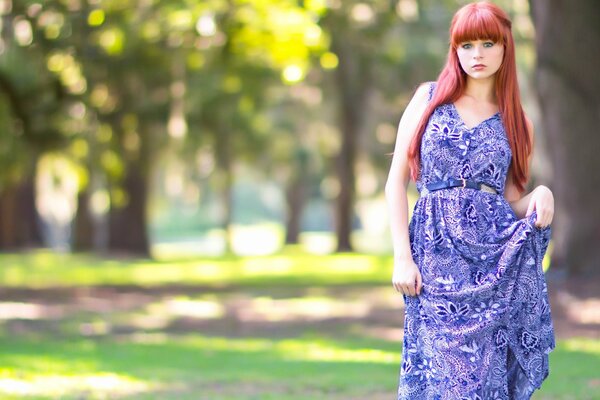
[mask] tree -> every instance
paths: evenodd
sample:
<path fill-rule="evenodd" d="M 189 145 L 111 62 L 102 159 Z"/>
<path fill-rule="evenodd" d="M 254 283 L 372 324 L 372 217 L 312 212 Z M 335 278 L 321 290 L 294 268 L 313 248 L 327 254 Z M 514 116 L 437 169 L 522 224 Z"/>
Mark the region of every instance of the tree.
<path fill-rule="evenodd" d="M 39 218 L 35 202 L 35 171 L 38 158 L 42 152 L 59 147 L 64 138 L 60 133 L 57 116 L 62 110 L 64 95 L 64 89 L 60 82 L 47 71 L 44 66 L 43 54 L 39 49 L 29 45 L 33 35 L 27 29 L 29 22 L 23 18 L 18 8 L 15 15 L 8 15 L 3 18 L 4 27 L 0 39 L 3 47 L 0 68 L 0 108 L 2 108 L 2 128 L 0 134 L 2 168 L 0 174 L 0 217 L 2 221 L 0 233 L 0 247 L 7 248 L 37 247 L 42 245 L 42 237 Z M 11 35 L 15 20 L 26 34 L 16 38 Z"/>
<path fill-rule="evenodd" d="M 531 11 L 536 29 L 537 66 L 536 72 L 537 88 L 542 114 L 543 129 L 548 138 L 548 146 L 553 163 L 553 178 L 550 186 L 555 196 L 556 208 L 553 229 L 554 248 L 552 255 L 552 268 L 573 275 L 599 273 L 598 262 L 600 258 L 600 208 L 598 204 L 598 191 L 600 187 L 600 158 L 598 154 L 600 147 L 600 137 L 597 133 L 600 122 L 600 54 L 597 50 L 600 42 L 600 2 L 593 0 L 570 2 L 562 0 L 530 0 Z"/>
<path fill-rule="evenodd" d="M 190 87 L 203 87 L 202 91 L 190 91 L 187 114 L 191 129 L 186 140 L 187 153 L 207 142 L 213 150 L 216 168 L 213 174 L 212 186 L 217 191 L 222 212 L 219 223 L 226 234 L 227 246 L 229 250 L 230 226 L 233 221 L 232 196 L 234 166 L 245 162 L 260 166 L 262 171 L 285 170 L 290 173 L 280 173 L 274 178 L 281 180 L 281 175 L 291 179 L 292 173 L 288 168 L 296 156 L 294 146 L 277 146 L 292 135 L 294 144 L 299 143 L 302 132 L 297 130 L 290 136 L 290 129 L 280 128 L 298 116 L 298 109 L 283 111 L 282 104 L 289 100 L 289 95 L 280 95 L 282 91 L 289 93 L 290 86 L 302 81 L 311 61 L 312 53 L 322 48 L 322 39 L 313 14 L 318 11 L 304 9 L 294 1 L 251 2 L 239 1 L 228 1 L 228 7 L 216 7 L 204 16 L 207 26 L 214 24 L 214 30 L 207 29 L 205 40 L 211 46 L 208 59 L 201 71 L 190 71 Z M 300 202 L 289 203 L 291 219 L 298 219 Z"/>

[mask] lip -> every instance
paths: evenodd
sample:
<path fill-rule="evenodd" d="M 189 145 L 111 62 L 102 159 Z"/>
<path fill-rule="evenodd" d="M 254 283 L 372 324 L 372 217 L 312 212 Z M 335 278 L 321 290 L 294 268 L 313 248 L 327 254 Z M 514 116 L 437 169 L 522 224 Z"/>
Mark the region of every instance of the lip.
<path fill-rule="evenodd" d="M 473 66 L 472 65 L 472 69 L 482 69 L 486 67 L 486 65 L 482 64 L 477 64 Z"/>

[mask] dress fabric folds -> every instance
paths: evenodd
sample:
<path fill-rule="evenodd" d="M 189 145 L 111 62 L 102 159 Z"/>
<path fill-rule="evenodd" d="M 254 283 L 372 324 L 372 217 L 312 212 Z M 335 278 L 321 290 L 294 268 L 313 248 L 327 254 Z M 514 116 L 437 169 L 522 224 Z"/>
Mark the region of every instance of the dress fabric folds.
<path fill-rule="evenodd" d="M 467 127 L 453 104 L 442 104 L 434 110 L 424 133 L 421 146 L 421 170 L 417 185 L 420 195 L 413 212 L 409 227 L 412 256 L 422 275 L 423 288 L 419 296 L 405 296 L 405 314 L 403 348 L 397 398 L 415 400 L 493 399 L 514 400 L 528 399 L 548 375 L 548 355 L 555 346 L 550 307 L 542 263 L 551 235 L 551 229 L 534 227 L 536 212 L 523 219 L 518 219 L 503 195 L 512 155 L 500 114 L 496 114 L 471 128 Z M 428 192 L 427 184 L 451 178 L 471 179 L 495 188 L 498 194 L 467 188 L 451 188 Z M 435 88 L 433 82 L 430 86 L 430 99 Z"/>

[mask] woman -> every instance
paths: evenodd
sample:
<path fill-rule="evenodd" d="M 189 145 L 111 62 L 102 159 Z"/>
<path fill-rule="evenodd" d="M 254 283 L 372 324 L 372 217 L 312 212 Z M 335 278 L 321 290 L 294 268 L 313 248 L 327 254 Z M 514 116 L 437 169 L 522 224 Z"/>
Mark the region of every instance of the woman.
<path fill-rule="evenodd" d="M 554 207 L 552 191 L 541 185 L 524 196 L 533 145 L 533 126 L 522 110 L 516 76 L 515 54 L 510 21 L 506 13 L 492 3 L 478 2 L 464 6 L 454 16 L 450 29 L 451 42 L 447 62 L 437 81 L 420 85 L 402 116 L 386 188 L 394 249 L 393 287 L 404 296 L 406 307 L 398 399 L 529 399 L 548 374 L 548 354 L 555 346 L 549 303 L 541 262 L 549 241 Z M 406 187 L 411 176 L 421 194 L 408 225 Z"/>

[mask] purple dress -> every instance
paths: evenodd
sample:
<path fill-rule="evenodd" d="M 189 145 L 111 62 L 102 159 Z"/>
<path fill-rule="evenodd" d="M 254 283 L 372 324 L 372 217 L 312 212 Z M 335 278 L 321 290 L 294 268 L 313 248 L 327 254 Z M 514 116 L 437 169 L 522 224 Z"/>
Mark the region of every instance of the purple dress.
<path fill-rule="evenodd" d="M 416 185 L 421 195 L 415 206 L 409 229 L 412 255 L 422 275 L 423 286 L 420 296 L 404 296 L 406 306 L 402 360 L 397 398 L 415 400 L 452 399 L 511 400 L 529 399 L 548 374 L 548 355 L 555 345 L 547 288 L 541 263 L 550 239 L 550 227 L 541 229 L 534 226 L 536 214 L 519 220 L 503 196 L 507 173 L 511 160 L 511 150 L 500 115 L 496 114 L 470 129 L 465 126 L 453 104 L 443 104 L 435 109 L 427 125 L 421 144 L 421 173 Z M 498 194 L 467 188 L 451 188 L 428 192 L 425 185 L 450 178 L 463 178 L 482 182 L 496 189 Z M 434 87 L 431 83 L 430 98 Z"/>

